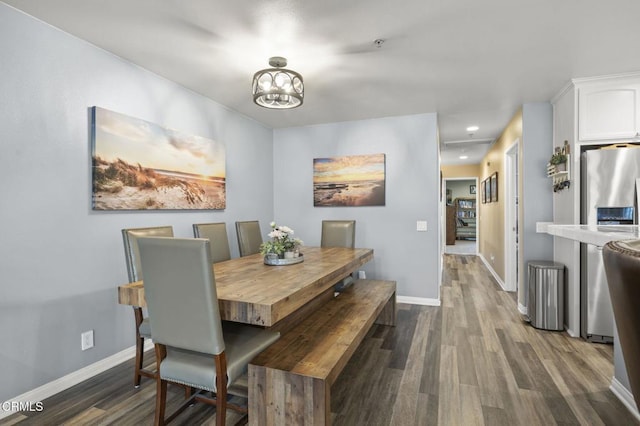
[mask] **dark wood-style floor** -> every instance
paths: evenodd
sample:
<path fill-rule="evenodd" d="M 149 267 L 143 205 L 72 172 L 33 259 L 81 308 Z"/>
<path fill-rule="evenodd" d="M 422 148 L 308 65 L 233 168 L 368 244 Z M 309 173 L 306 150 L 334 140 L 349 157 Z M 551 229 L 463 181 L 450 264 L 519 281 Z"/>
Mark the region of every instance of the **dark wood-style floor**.
<path fill-rule="evenodd" d="M 587 343 L 563 333 L 535 330 L 520 319 L 512 294 L 501 291 L 480 261 L 474 256 L 445 255 L 445 269 L 440 308 L 399 304 L 397 327 L 374 326 L 332 388 L 332 410 L 334 425 L 640 425 L 609 389 L 613 372 L 611 346 Z M 153 419 L 155 384 L 145 379 L 137 391 L 131 385 L 133 362 L 127 362 L 44 401 L 45 412 L 12 415 L 0 424 L 41 425 L 80 424 L 128 425 L 151 424 Z M 213 425 L 215 409 L 198 403 L 180 415 L 173 425 Z M 177 404 L 182 397 L 182 388 L 170 387 L 171 404 Z M 240 419 L 236 413 L 229 413 L 228 424 Z"/>

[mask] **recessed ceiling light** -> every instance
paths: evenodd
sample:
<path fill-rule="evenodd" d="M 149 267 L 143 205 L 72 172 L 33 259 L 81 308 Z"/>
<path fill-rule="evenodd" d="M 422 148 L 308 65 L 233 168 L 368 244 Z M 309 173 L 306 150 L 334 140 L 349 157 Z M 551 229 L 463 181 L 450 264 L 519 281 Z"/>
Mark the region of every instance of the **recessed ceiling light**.
<path fill-rule="evenodd" d="M 474 125 L 475 126 L 470 126 L 465 129 L 469 132 L 473 132 L 478 130 L 479 128 L 478 126 Z"/>
<path fill-rule="evenodd" d="M 459 159 L 468 159 L 468 156 L 466 155 L 463 155 L 459 156 Z"/>

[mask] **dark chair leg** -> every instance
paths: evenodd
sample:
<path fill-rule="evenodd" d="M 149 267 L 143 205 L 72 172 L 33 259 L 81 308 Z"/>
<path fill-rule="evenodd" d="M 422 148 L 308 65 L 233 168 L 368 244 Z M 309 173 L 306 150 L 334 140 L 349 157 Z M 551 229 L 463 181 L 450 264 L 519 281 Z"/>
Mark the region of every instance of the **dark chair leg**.
<path fill-rule="evenodd" d="M 156 378 L 157 384 L 156 407 L 155 413 L 155 417 L 154 424 L 157 426 L 163 426 L 165 423 L 166 393 L 167 393 L 167 382 L 161 379 L 158 374 L 158 377 Z"/>
<path fill-rule="evenodd" d="M 157 368 L 158 374 L 156 374 L 156 401 L 154 425 L 157 426 L 165 426 L 165 420 L 166 398 L 167 390 L 167 382 L 161 379 L 159 372 L 160 370 L 160 365 L 166 354 L 166 347 L 163 345 L 156 344 L 155 349 Z"/>
<path fill-rule="evenodd" d="M 138 307 L 133 307 L 136 327 L 135 326 L 136 336 L 136 352 L 134 372 L 134 387 L 137 388 L 140 386 L 141 379 L 141 375 L 140 371 L 143 367 L 144 347 L 144 338 L 140 336 L 139 329 L 141 322 L 142 324 L 143 317 L 142 308 Z"/>
<path fill-rule="evenodd" d="M 215 356 L 216 369 L 217 373 L 216 380 L 216 426 L 225 426 L 226 422 L 227 394 L 227 385 L 226 362 L 226 355 L 223 351 L 221 354 Z"/>

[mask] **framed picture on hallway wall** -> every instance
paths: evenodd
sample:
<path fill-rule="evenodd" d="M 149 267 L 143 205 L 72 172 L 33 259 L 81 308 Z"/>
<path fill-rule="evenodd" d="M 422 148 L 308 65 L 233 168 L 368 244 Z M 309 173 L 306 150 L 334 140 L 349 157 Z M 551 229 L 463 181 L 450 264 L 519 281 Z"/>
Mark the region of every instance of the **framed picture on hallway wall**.
<path fill-rule="evenodd" d="M 491 196 L 491 202 L 497 202 L 498 200 L 498 173 L 497 171 L 492 174 L 490 178 Z"/>
<path fill-rule="evenodd" d="M 487 203 L 491 202 L 490 182 L 489 178 L 488 178 L 483 181 L 483 194 L 485 201 L 483 202 Z"/>

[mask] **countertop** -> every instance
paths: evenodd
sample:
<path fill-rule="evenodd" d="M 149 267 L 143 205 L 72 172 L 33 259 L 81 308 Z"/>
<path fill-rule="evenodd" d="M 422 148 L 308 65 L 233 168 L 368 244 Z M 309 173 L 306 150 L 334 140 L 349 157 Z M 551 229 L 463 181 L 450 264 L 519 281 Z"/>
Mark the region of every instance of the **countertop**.
<path fill-rule="evenodd" d="M 607 242 L 625 240 L 640 239 L 640 225 L 572 225 L 554 224 L 550 222 L 538 222 L 536 227 L 537 233 L 547 233 L 554 236 L 560 237 L 598 246 L 604 246 Z"/>

